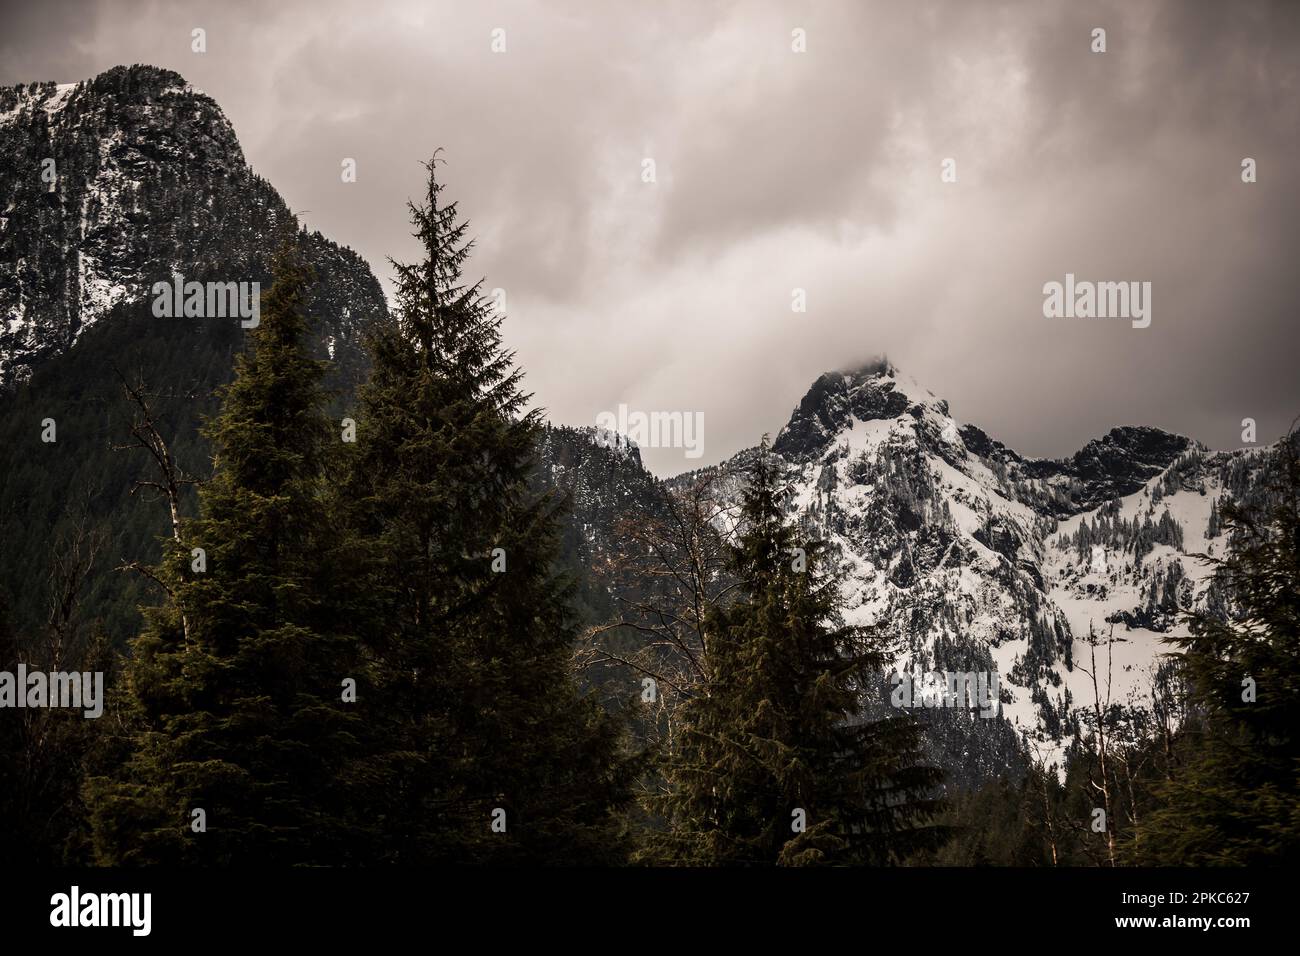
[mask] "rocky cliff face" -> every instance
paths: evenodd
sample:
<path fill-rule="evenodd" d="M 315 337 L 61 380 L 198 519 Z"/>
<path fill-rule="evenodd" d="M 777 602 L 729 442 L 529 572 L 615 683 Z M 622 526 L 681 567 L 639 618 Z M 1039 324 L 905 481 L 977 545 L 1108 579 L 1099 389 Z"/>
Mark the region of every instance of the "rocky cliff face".
<path fill-rule="evenodd" d="M 0 389 L 28 380 L 38 365 L 67 349 L 114 308 L 151 299 L 151 285 L 179 274 L 188 281 L 267 281 L 270 255 L 285 235 L 294 236 L 319 278 L 311 307 L 321 322 L 322 336 L 351 341 L 359 323 L 387 308 L 378 282 L 362 258 L 317 234 L 301 233 L 278 192 L 249 169 L 233 130 L 218 104 L 172 72 L 146 66 L 117 67 L 84 82 L 62 85 L 46 83 L 0 89 Z"/>

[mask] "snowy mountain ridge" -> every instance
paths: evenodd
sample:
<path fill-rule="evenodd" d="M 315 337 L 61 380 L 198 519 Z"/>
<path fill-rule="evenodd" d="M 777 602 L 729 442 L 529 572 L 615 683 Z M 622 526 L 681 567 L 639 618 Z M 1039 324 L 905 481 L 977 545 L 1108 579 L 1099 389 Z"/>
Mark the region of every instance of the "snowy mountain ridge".
<path fill-rule="evenodd" d="M 974 426 L 956 421 L 947 403 L 883 360 L 853 371 L 825 373 L 815 381 L 771 446 L 784 476 L 788 514 L 812 536 L 827 540 L 840 558 L 849 622 L 881 627 L 896 640 L 898 671 L 915 676 L 935 671 L 994 672 L 1000 680 L 1003 719 L 1029 750 L 1057 763 L 1093 705 L 1092 654 L 1097 653 L 1098 695 L 1116 705 L 1149 710 L 1152 691 L 1161 685 L 1165 637 L 1186 633 L 1179 612 L 1215 601 L 1208 564 L 1197 553 L 1222 556 L 1227 540 L 1215 517 L 1220 499 L 1239 499 L 1251 486 L 1266 448 L 1213 452 L 1192 440 L 1148 427 L 1118 427 L 1066 460 L 1024 459 Z M 995 764 L 1007 746 L 1003 731 L 960 711 L 929 714 L 949 750 L 945 763 Z M 750 448 L 717 468 L 737 472 L 756 452 Z"/>

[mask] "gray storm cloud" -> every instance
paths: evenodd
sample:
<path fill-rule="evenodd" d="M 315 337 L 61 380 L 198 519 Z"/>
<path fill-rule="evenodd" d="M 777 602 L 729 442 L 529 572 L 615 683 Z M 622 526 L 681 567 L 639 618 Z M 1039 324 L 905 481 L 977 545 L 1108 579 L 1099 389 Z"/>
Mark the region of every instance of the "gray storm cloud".
<path fill-rule="evenodd" d="M 84 79 L 116 64 L 144 62 L 176 70 L 223 105 L 250 162 L 313 227 L 361 252 L 388 285 L 387 257 L 414 258 L 404 202 L 421 191 L 421 159 L 445 146 L 447 181 L 479 240 L 471 270 L 507 292 L 506 336 L 538 401 L 555 421 L 585 425 L 620 407 L 704 415 L 706 442 L 701 459 L 671 448 L 647 451 L 647 464 L 665 474 L 719 460 L 779 428 L 816 375 L 881 352 L 951 403 L 952 410 L 1027 455 L 1066 455 L 1115 424 L 1154 424 L 1223 448 L 1239 444 L 1241 418 L 1256 418 L 1262 440 L 1272 440 L 1300 413 L 1293 253 L 1300 196 L 1294 173 L 1300 138 L 1300 8 L 1288 3 L 1149 2 L 883 3 L 459 3 L 49 3 L 6 6 L 0 40 L 0 83 Z M 1152 324 L 1043 318 L 1043 285 L 1071 274 L 1085 279 L 1152 282 Z M 339 181 L 342 158 L 357 159 L 357 183 Z M 190 52 L 192 28 L 207 30 L 207 53 Z M 1241 182 L 1242 158 L 1258 162 L 1258 182 Z M 1091 53 L 1091 31 L 1106 29 L 1107 52 Z M 957 182 L 940 181 L 944 159 L 956 160 Z M 792 312 L 792 289 L 805 290 L 807 312 Z M 506 53 L 491 52 L 493 29 L 505 30 Z M 792 30 L 806 31 L 806 53 L 791 50 Z M 644 159 L 655 160 L 656 183 L 642 182 Z"/>

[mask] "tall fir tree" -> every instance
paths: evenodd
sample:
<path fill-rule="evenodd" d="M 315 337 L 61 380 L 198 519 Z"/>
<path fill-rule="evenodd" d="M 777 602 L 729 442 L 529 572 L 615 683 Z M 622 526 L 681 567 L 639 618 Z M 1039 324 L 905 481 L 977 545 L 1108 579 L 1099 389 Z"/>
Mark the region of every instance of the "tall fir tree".
<path fill-rule="evenodd" d="M 376 689 L 385 703 L 380 725 L 387 744 L 374 767 L 388 799 L 375 813 L 384 823 L 383 856 L 398 862 L 612 862 L 624 857 L 617 810 L 628 801 L 638 762 L 625 755 L 621 723 L 576 689 L 570 663 L 576 627 L 567 603 L 569 586 L 556 575 L 558 501 L 529 491 L 541 411 L 527 411 L 520 374 L 501 342 L 501 315 L 461 271 L 473 247 L 455 203 L 445 201 L 434 154 L 424 203 L 408 203 L 423 261 L 393 264 L 397 277 L 395 315 L 369 330 L 372 376 L 359 392 L 358 436 L 339 487 L 339 511 L 357 535 L 360 578 L 374 624 L 366 638 Z"/>
<path fill-rule="evenodd" d="M 117 773 L 88 781 L 96 856 L 101 863 L 330 864 L 364 861 L 370 842 L 356 816 L 362 805 L 359 736 L 363 722 L 354 704 L 344 700 L 344 680 L 362 680 L 358 638 L 350 631 L 349 582 L 339 556 L 348 553 L 327 511 L 323 480 L 328 456 L 340 437 L 325 415 L 324 364 L 306 353 L 304 295 L 310 278 L 287 242 L 275 262 L 273 285 L 263 296 L 259 320 L 224 392 L 220 412 L 204 429 L 214 448 L 213 475 L 199 490 L 199 517 L 182 522 L 182 543 L 169 539 L 155 576 L 169 594 L 165 603 L 147 612 L 145 629 L 132 643 L 121 706 L 131 722 L 126 758 Z"/>
<path fill-rule="evenodd" d="M 1300 434 L 1293 432 L 1280 442 L 1268 463 L 1257 501 L 1221 503 L 1220 522 L 1229 535 L 1228 555 L 1217 562 L 1217 582 L 1230 600 L 1225 614 L 1206 608 L 1190 615 L 1190 635 L 1174 640 L 1188 692 L 1189 721 L 1179 730 L 1175 765 L 1156 793 L 1159 808 L 1144 818 L 1127 856 L 1144 865 L 1281 865 L 1300 861 Z"/>
<path fill-rule="evenodd" d="M 907 717 L 862 720 L 861 694 L 880 688 L 887 655 L 875 632 L 841 623 L 839 585 L 824 543 L 800 541 L 795 528 L 784 520 L 776 467 L 764 438 L 742 499 L 740 535 L 732 550 L 732 567 L 743 597 L 712 612 L 705 628 L 705 668 L 709 676 L 698 693 L 682 706 L 681 725 L 667 761 L 664 797 L 656 803 L 669 827 L 657 850 L 669 861 L 695 865 L 889 864 L 933 843 L 939 832 L 930 825 L 940 773 L 920 763 L 917 726 Z"/>

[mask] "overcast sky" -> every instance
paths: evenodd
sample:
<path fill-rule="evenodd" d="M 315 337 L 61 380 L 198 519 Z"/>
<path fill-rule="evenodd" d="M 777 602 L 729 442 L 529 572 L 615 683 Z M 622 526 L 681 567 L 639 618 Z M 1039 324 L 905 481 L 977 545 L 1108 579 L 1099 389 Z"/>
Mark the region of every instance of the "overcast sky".
<path fill-rule="evenodd" d="M 704 413 L 704 457 L 689 461 L 680 450 L 648 450 L 646 462 L 662 475 L 722 459 L 781 427 L 814 377 L 881 353 L 948 402 L 958 421 L 976 423 L 1024 455 L 1065 456 L 1117 424 L 1154 424 L 1221 448 L 1239 446 L 1242 418 L 1256 418 L 1261 442 L 1275 439 L 1300 411 L 1296 242 L 1300 217 L 1300 4 L 1240 2 L 758 2 L 468 2 L 464 0 L 97 3 L 6 3 L 0 33 L 0 83 L 82 80 L 114 65 L 144 62 L 176 70 L 223 106 L 254 169 L 270 180 L 309 226 L 361 252 L 390 289 L 387 257 L 415 257 L 403 202 L 422 190 L 421 160 L 445 146 L 445 179 L 480 242 L 470 272 L 507 291 L 506 336 L 538 401 L 555 421 L 583 425 L 616 408 Z M 1069 273 L 1081 279 L 1152 282 L 1152 323 L 1043 317 L 1043 285 Z M 342 158 L 357 159 L 358 182 L 341 183 Z M 190 52 L 193 28 L 207 30 L 207 53 Z M 1242 183 L 1242 158 L 1256 159 L 1258 182 Z M 1106 53 L 1091 52 L 1093 28 L 1106 29 Z M 806 289 L 807 312 L 792 312 L 792 289 Z M 955 158 L 957 182 L 942 182 L 941 163 Z M 657 183 L 642 182 L 643 159 L 655 160 Z M 806 31 L 806 53 L 792 51 L 793 30 Z M 504 29 L 505 53 L 492 52 L 493 29 Z"/>

